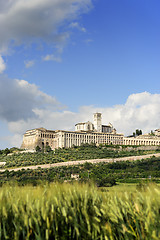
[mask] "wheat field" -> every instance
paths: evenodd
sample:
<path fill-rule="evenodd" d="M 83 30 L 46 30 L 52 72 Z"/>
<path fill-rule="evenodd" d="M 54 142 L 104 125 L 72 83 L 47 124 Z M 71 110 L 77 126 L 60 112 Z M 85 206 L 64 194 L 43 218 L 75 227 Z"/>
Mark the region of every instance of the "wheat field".
<path fill-rule="evenodd" d="M 82 239 L 86 240 L 93 239 L 117 240 L 122 239 L 128 240 L 137 239 L 160 240 L 160 190 L 157 186 L 151 185 L 141 191 L 127 192 L 109 192 L 101 191 L 93 185 L 81 184 L 76 183 L 71 185 L 67 183 L 63 184 L 55 183 L 57 184 L 43 185 L 36 187 L 29 186 L 21 187 L 10 185 L 6 185 L 0 188 L 0 239 L 5 239 L 14 240 L 23 239 L 27 240 L 32 239 L 40 240 L 44 239 L 49 240 L 53 239 L 57 240 L 62 239 Z"/>

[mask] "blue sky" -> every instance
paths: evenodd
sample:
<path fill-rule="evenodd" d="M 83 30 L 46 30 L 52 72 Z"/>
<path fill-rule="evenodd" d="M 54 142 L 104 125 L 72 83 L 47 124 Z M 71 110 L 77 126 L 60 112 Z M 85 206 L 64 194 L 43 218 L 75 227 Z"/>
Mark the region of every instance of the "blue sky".
<path fill-rule="evenodd" d="M 67 0 L 48 0 L 44 1 L 18 0 L 11 1 L 0 0 L 0 96 L 0 126 L 1 130 L 0 141 L 0 148 L 15 146 L 20 146 L 23 134 L 26 130 L 41 126 L 51 129 L 66 129 L 73 130 L 75 124 L 79 121 L 92 120 L 92 113 L 96 111 L 102 111 L 104 123 L 112 122 L 119 132 L 123 132 L 126 135 L 133 132 L 136 128 L 141 128 L 145 133 L 160 126 L 159 122 L 160 112 L 159 108 L 160 98 L 160 14 L 160 0 L 137 0 L 133 1 L 127 0 Z"/>

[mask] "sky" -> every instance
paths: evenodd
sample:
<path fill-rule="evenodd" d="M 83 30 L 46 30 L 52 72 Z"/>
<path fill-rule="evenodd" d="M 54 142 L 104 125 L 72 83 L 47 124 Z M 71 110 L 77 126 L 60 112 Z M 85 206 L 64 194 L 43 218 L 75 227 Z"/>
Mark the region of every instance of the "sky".
<path fill-rule="evenodd" d="M 74 130 L 75 123 L 89 121 L 93 121 L 93 113 L 102 112 L 102 123 L 107 125 L 110 121 L 119 133 L 124 133 L 125 136 L 132 134 L 137 129 L 142 129 L 144 134 L 160 127 L 160 8 L 160 0 L 113 0 L 14 0 L 0 0 L 0 149 L 15 147 L 20 147 L 23 135 L 27 130 L 35 128 L 42 127 L 52 130 Z"/>

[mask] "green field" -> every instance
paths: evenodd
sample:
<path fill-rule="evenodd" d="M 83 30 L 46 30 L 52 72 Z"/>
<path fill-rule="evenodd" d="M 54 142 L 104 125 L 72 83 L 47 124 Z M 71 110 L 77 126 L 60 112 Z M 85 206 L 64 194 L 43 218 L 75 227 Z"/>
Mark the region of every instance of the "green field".
<path fill-rule="evenodd" d="M 100 163 L 96 164 L 86 163 L 83 165 L 58 167 L 46 169 L 39 168 L 35 170 L 29 169 L 9 172 L 7 169 L 0 173 L 0 240 L 45 240 L 104 240 L 160 240 L 160 187 L 158 183 L 160 182 L 160 158 L 151 157 L 153 158 L 129 162 Z M 135 150 L 130 151 L 117 147 L 112 148 L 108 147 L 83 146 L 70 149 L 59 149 L 55 152 L 44 153 L 40 152 L 36 153 L 27 153 L 8 155 L 2 151 L 0 155 L 1 159 L 7 162 L 6 167 L 33 165 L 43 163 L 83 159 L 129 156 L 130 155 L 140 155 L 150 152 Z M 71 178 L 71 174 L 78 174 L 79 178 L 76 181 Z"/>
<path fill-rule="evenodd" d="M 111 187 L 105 187 L 104 189 L 111 193 L 111 192 L 116 193 L 120 193 L 124 194 L 122 193 L 127 192 L 129 193 L 132 192 L 132 193 L 137 191 L 138 187 L 138 184 L 132 183 L 127 183 L 129 184 L 125 183 L 118 183 L 118 184 Z M 155 185 L 158 186 L 159 186 L 159 184 Z"/>
<path fill-rule="evenodd" d="M 86 240 L 99 239 L 118 240 L 122 239 L 129 240 L 135 239 L 143 240 L 160 239 L 160 230 L 159 226 L 160 220 L 160 188 L 154 184 L 142 188 L 137 191 L 135 186 L 128 185 L 129 186 L 121 185 L 117 186 L 110 191 L 103 191 L 97 188 L 93 185 L 81 184 L 67 184 L 59 184 L 41 185 L 36 187 L 28 186 L 22 187 L 7 185 L 0 188 L 0 239 L 30 240 L 34 239 L 39 240 L 64 239 Z"/>

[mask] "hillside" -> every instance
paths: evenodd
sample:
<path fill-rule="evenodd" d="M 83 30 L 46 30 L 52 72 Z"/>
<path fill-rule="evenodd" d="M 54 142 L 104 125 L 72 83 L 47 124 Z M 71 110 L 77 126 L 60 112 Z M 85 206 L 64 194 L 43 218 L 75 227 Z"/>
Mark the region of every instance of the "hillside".
<path fill-rule="evenodd" d="M 49 164 L 61 162 L 74 161 L 90 159 L 119 158 L 121 157 L 136 156 L 148 154 L 151 154 L 160 152 L 160 147 L 150 147 L 149 150 L 145 147 L 136 147 L 107 145 L 95 146 L 94 144 L 88 145 L 89 144 L 85 144 L 79 147 L 76 147 L 60 149 L 54 149 L 56 150 L 51 152 L 49 148 L 48 152 L 43 152 L 37 151 L 39 152 L 29 153 L 30 152 L 25 153 L 20 151 L 16 152 L 14 151 L 10 153 L 7 151 L 1 151 L 0 158 L 0 162 L 6 162 L 5 168 L 21 167 L 35 165 L 45 164 Z M 3 166 L 0 167 L 3 168 Z"/>
<path fill-rule="evenodd" d="M 6 182 L 15 181 L 22 185 L 29 183 L 35 185 L 46 182 L 54 182 L 75 181 L 71 176 L 72 174 L 77 176 L 76 179 L 81 182 L 86 182 L 90 181 L 95 183 L 98 186 L 112 186 L 119 183 L 132 183 L 149 182 L 153 182 L 160 183 L 160 158 L 152 157 L 152 158 L 134 161 L 124 161 L 109 163 L 111 164 L 105 163 L 98 163 L 96 164 L 86 163 L 82 165 L 72 165 L 57 167 L 46 168 L 28 169 L 24 169 L 17 171 L 11 171 L 5 170 L 4 172 L 0 172 L 0 183 L 2 184 Z"/>

